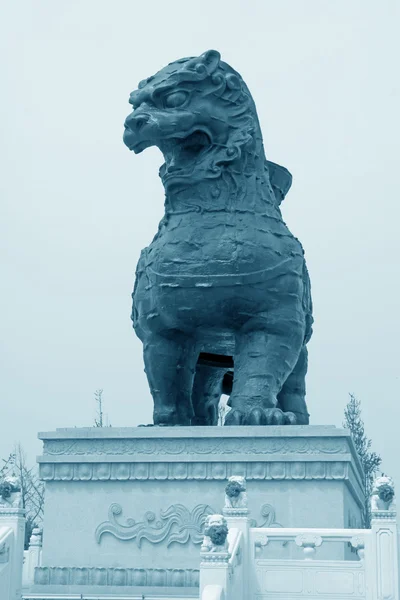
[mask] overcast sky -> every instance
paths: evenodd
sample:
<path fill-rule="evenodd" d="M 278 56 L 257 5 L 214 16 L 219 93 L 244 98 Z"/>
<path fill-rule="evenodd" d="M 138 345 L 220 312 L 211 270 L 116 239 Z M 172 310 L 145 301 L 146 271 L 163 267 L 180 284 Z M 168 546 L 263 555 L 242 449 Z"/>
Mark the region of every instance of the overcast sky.
<path fill-rule="evenodd" d="M 36 432 L 63 427 L 92 425 L 95 417 L 94 390 L 102 387 L 106 413 L 113 426 L 130 426 L 151 421 L 152 403 L 143 369 L 141 345 L 131 328 L 130 315 L 134 273 L 140 250 L 151 241 L 163 213 L 164 192 L 157 174 L 163 157 L 156 148 L 135 157 L 122 143 L 123 122 L 130 109 L 127 98 L 138 82 L 175 59 L 217 48 L 225 61 L 241 73 L 256 101 L 268 158 L 286 166 L 293 173 L 293 186 L 282 206 L 285 222 L 304 245 L 312 283 L 315 325 L 309 348 L 308 403 L 312 423 L 341 425 L 349 391 L 361 399 L 366 430 L 384 461 L 384 470 L 400 482 L 400 376 L 399 105 L 399 17 L 394 0 L 237 0 L 167 1 L 36 0 L 1 2 L 1 168 L 1 362 L 0 456 L 6 456 L 16 441 L 21 441 L 31 460 L 42 450 Z"/>

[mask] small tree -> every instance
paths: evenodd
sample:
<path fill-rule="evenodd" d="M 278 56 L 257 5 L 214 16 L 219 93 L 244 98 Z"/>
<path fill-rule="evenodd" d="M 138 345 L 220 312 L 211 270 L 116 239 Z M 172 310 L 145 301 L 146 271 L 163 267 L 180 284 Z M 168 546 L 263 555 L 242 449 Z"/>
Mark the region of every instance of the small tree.
<path fill-rule="evenodd" d="M 97 418 L 95 418 L 95 427 L 111 427 L 111 424 L 108 423 L 108 415 L 104 415 L 103 410 L 103 389 L 99 389 L 95 391 L 94 395 L 97 406 Z"/>
<path fill-rule="evenodd" d="M 21 489 L 22 505 L 26 512 L 25 545 L 26 550 L 29 545 L 29 541 L 32 534 L 32 530 L 36 527 L 40 527 L 43 519 L 44 501 L 44 484 L 39 479 L 37 469 L 28 467 L 25 453 L 19 443 L 15 448 L 13 453 L 10 454 L 7 459 L 2 459 L 2 465 L 0 469 L 0 480 L 8 476 L 16 476 L 19 480 Z"/>
<path fill-rule="evenodd" d="M 366 437 L 364 423 L 361 414 L 361 403 L 353 394 L 349 394 L 350 398 L 344 412 L 344 421 L 343 426 L 349 429 L 355 445 L 356 450 L 361 462 L 364 472 L 364 482 L 365 504 L 363 518 L 363 523 L 365 528 L 369 528 L 371 523 L 370 502 L 370 497 L 372 492 L 374 479 L 381 463 L 382 459 L 377 453 L 371 451 L 372 440 Z"/>
<path fill-rule="evenodd" d="M 94 394 L 96 403 L 98 408 L 97 409 L 97 417 L 95 420 L 95 426 L 98 427 L 103 427 L 103 409 L 102 398 L 103 390 L 101 389 L 97 389 Z"/>

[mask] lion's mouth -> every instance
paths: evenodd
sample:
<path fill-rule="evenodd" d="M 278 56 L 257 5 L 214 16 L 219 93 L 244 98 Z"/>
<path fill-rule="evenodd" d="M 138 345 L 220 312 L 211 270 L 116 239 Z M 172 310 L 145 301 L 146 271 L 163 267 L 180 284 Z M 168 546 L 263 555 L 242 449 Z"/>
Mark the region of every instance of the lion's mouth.
<path fill-rule="evenodd" d="M 188 135 L 184 137 L 179 136 L 173 137 L 160 141 L 158 145 L 164 156 L 166 167 L 166 176 L 188 168 L 190 166 L 194 167 L 199 157 L 210 149 L 212 145 L 211 135 L 202 130 L 196 129 Z"/>

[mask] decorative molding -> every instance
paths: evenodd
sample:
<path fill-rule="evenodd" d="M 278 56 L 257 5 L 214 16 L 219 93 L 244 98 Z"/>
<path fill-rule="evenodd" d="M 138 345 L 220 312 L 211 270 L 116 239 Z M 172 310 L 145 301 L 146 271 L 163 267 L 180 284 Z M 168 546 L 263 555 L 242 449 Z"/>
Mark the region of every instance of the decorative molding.
<path fill-rule="evenodd" d="M 279 523 L 275 521 L 275 509 L 271 504 L 266 503 L 261 507 L 260 511 L 261 515 L 264 519 L 264 522 L 258 526 L 256 519 L 251 519 L 250 524 L 250 528 L 282 528 L 283 526 Z"/>
<path fill-rule="evenodd" d="M 120 540 L 134 540 L 140 549 L 143 538 L 152 544 L 156 544 L 166 541 L 168 547 L 173 543 L 186 544 L 189 540 L 194 544 L 201 544 L 203 540 L 203 532 L 207 517 L 216 513 L 209 505 L 202 504 L 198 505 L 191 511 L 181 504 L 174 504 L 164 511 L 159 512 L 161 518 L 157 519 L 155 513 L 148 511 L 144 516 L 144 521 L 137 522 L 133 519 L 128 519 L 125 524 L 118 523 L 117 517 L 122 514 L 122 507 L 115 503 L 110 506 L 108 514 L 109 520 L 102 523 L 96 528 L 95 535 L 98 544 L 103 534 L 108 533 Z"/>
<path fill-rule="evenodd" d="M 360 560 L 364 560 L 365 554 L 365 541 L 364 536 L 357 535 L 359 536 L 353 536 L 350 541 L 351 546 L 355 549 Z"/>
<path fill-rule="evenodd" d="M 299 535 L 295 537 L 295 542 L 297 546 L 305 548 L 308 547 L 317 547 L 321 546 L 323 541 L 320 535 L 305 533 Z"/>
<path fill-rule="evenodd" d="M 260 548 L 264 547 L 268 545 L 269 539 L 267 535 L 261 532 L 257 532 L 253 534 L 253 539 L 254 545 L 256 548 Z"/>
<path fill-rule="evenodd" d="M 226 517 L 248 517 L 250 511 L 246 508 L 225 508 L 224 506 L 223 511 L 223 515 Z"/>
<path fill-rule="evenodd" d="M 250 438 L 246 437 L 230 438 L 205 438 L 199 439 L 186 439 L 170 438 L 106 439 L 44 440 L 44 456 L 100 456 L 104 455 L 115 456 L 131 456 L 202 455 L 206 456 L 215 454 L 228 455 L 268 455 L 279 454 L 322 455 L 350 454 L 351 450 L 346 438 L 290 438 L 280 437 Z"/>
<path fill-rule="evenodd" d="M 208 567 L 216 567 L 227 566 L 231 555 L 227 552 L 207 552 L 201 553 L 201 559 L 200 568 Z"/>
<path fill-rule="evenodd" d="M 0 520 L 4 517 L 21 517 L 21 518 L 25 517 L 25 510 L 26 509 L 18 508 L 7 507 L 3 505 L 1 506 L 0 507 Z"/>
<path fill-rule="evenodd" d="M 374 520 L 392 520 L 396 521 L 397 516 L 397 512 L 396 510 L 392 511 L 388 510 L 383 510 L 379 511 L 372 511 L 371 514 L 371 519 Z"/>
<path fill-rule="evenodd" d="M 35 567 L 34 585 L 47 585 L 112 586 L 127 586 L 199 587 L 199 570 L 191 569 L 168 569 L 136 568 L 74 567 L 53 566 L 49 567 Z"/>
<path fill-rule="evenodd" d="M 349 479 L 349 464 L 342 461 L 318 461 L 302 462 L 298 461 L 278 462 L 191 462 L 88 462 L 76 463 L 72 462 L 60 463 L 40 463 L 40 478 L 45 481 L 89 481 L 164 480 L 226 480 L 233 473 L 241 472 L 247 481 L 252 480 L 345 480 Z"/>

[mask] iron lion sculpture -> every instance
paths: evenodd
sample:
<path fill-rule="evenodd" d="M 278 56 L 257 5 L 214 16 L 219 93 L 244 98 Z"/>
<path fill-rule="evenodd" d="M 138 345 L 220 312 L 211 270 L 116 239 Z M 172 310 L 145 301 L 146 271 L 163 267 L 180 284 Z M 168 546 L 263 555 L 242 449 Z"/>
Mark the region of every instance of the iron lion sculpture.
<path fill-rule="evenodd" d="M 291 186 L 292 178 L 287 169 L 266 159 L 261 131 L 253 98 L 241 76 L 222 60 L 218 51 L 210 50 L 199 56 L 177 60 L 143 81 L 129 97 L 133 110 L 125 120 L 124 142 L 136 155 L 152 145 L 161 149 L 165 161 L 159 172 L 165 191 L 165 212 L 153 241 L 142 251 L 137 267 L 133 295 L 132 321 L 135 331 L 143 343 L 145 369 L 154 403 L 154 425 L 217 425 L 218 406 L 222 393 L 228 394 L 230 410 L 225 419 L 225 425 L 257 425 L 308 424 L 309 418 L 305 397 L 305 377 L 307 369 L 307 344 L 312 334 L 312 306 L 309 277 L 301 244 L 290 232 L 282 218 L 280 205 Z"/>

